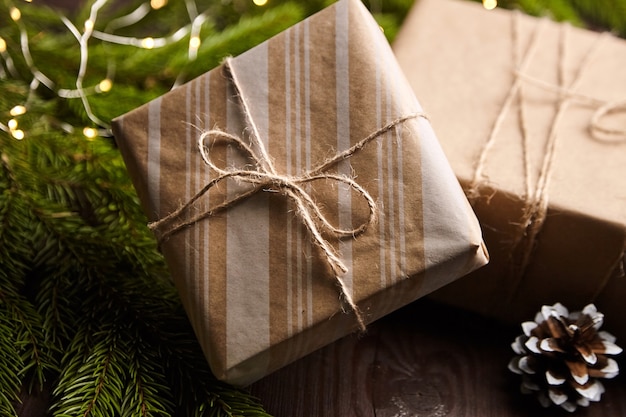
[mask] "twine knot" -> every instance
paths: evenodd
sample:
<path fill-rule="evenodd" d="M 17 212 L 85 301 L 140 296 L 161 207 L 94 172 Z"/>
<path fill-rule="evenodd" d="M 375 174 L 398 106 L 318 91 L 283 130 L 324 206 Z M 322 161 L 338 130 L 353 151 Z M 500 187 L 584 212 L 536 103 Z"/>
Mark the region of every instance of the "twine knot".
<path fill-rule="evenodd" d="M 339 154 L 312 170 L 293 176 L 278 174 L 270 160 L 262 157 L 239 137 L 218 129 L 214 129 L 203 133 L 200 137 L 198 143 L 198 148 L 203 160 L 218 176 L 203 193 L 225 179 L 231 178 L 240 183 L 251 184 L 253 188 L 224 203 L 225 208 L 231 207 L 240 200 L 258 192 L 273 192 L 281 194 L 290 200 L 296 208 L 295 212 L 311 235 L 315 244 L 321 249 L 335 275 L 342 275 L 349 271 L 328 241 L 323 237 L 323 233 L 337 238 L 348 237 L 356 237 L 377 221 L 378 209 L 375 201 L 371 195 L 353 179 L 346 176 L 324 172 L 327 168 L 348 156 Z M 310 193 L 302 186 L 317 180 L 332 180 L 344 183 L 357 192 L 366 201 L 369 212 L 366 220 L 356 227 L 349 229 L 342 229 L 332 224 L 322 212 L 319 204 L 315 202 Z M 207 150 L 215 143 L 221 140 L 234 144 L 254 162 L 254 169 L 220 168 L 212 160 Z"/>
<path fill-rule="evenodd" d="M 370 142 L 408 120 L 420 117 L 427 117 L 422 113 L 416 113 L 398 118 L 372 133 L 349 148 L 326 160 L 309 171 L 294 176 L 281 174 L 277 172 L 259 136 L 258 131 L 251 117 L 246 101 L 242 98 L 241 103 L 250 128 L 249 144 L 241 138 L 219 129 L 214 129 L 203 132 L 198 139 L 198 150 L 204 163 L 218 175 L 211 180 L 188 201 L 176 210 L 163 218 L 149 224 L 149 228 L 155 233 L 160 244 L 176 233 L 187 227 L 227 209 L 260 192 L 273 192 L 278 193 L 289 199 L 296 208 L 295 213 L 310 234 L 314 245 L 320 249 L 324 259 L 333 272 L 342 297 L 355 314 L 360 329 L 365 331 L 365 321 L 349 290 L 342 277 L 349 271 L 336 251 L 324 235 L 340 238 L 348 237 L 355 238 L 366 231 L 378 219 L 378 206 L 369 192 L 351 178 L 326 171 L 341 161 L 351 157 Z M 322 212 L 320 207 L 305 188 L 305 185 L 318 180 L 332 180 L 346 184 L 367 202 L 369 212 L 366 220 L 356 227 L 343 229 L 332 224 Z M 185 214 L 199 199 L 227 178 L 238 182 L 251 185 L 251 189 L 245 190 L 206 210 L 191 216 Z M 253 169 L 232 167 L 224 169 L 218 166 L 212 161 L 208 151 L 213 145 L 220 141 L 235 145 L 252 163 Z M 239 87 L 237 78 L 230 67 L 232 79 L 235 87 Z M 230 69 L 226 61 L 226 69 Z"/>

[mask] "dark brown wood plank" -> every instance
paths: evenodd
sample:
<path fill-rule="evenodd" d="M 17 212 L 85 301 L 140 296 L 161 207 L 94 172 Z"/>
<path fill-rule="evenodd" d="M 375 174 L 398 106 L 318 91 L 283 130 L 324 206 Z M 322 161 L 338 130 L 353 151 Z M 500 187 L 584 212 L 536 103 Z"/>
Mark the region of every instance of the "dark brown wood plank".
<path fill-rule="evenodd" d="M 505 326 L 469 313 L 424 300 L 420 300 L 370 326 L 367 333 L 361 336 L 351 335 L 313 353 L 250 386 L 251 393 L 257 396 L 268 412 L 277 417 L 491 417 L 532 417 L 565 416 L 569 413 L 539 407 L 532 398 L 518 394 L 518 378 L 508 371 L 506 366 L 512 354 L 509 344 L 519 332 L 516 326 Z M 601 402 L 585 409 L 579 409 L 574 415 L 578 417 L 614 417 L 626 415 L 626 377 L 622 375 L 614 380 L 604 382 L 607 390 Z M 18 410 L 20 416 L 44 416 L 48 405 L 49 395 L 47 391 L 42 393 L 23 394 Z M 626 369 L 623 356 L 619 361 L 622 369 Z"/>
<path fill-rule="evenodd" d="M 421 300 L 372 325 L 364 337 L 349 336 L 308 356 L 252 385 L 250 389 L 274 416 L 409 417 L 506 417 L 571 415 L 557 410 L 540 408 L 532 397 L 524 396 L 518 392 L 518 377 L 507 370 L 508 360 L 514 355 L 509 344 L 519 332 L 516 326 L 507 326 L 427 300 Z M 575 415 L 583 417 L 609 417 L 626 415 L 626 381 L 621 376 L 605 383 L 607 390 L 601 402 L 577 411 Z"/>

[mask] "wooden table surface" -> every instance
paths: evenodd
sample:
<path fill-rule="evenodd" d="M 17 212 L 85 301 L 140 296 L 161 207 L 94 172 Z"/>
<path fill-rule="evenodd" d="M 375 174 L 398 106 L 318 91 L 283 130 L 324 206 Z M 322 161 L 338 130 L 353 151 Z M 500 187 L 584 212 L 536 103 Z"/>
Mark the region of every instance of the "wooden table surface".
<path fill-rule="evenodd" d="M 522 331 L 516 326 L 508 326 L 465 312 L 422 299 L 374 323 L 363 337 L 349 336 L 308 356 L 252 385 L 251 392 L 259 398 L 268 412 L 277 417 L 305 416 L 310 417 L 492 417 L 552 416 L 609 417 L 626 416 L 626 377 L 621 375 L 604 383 L 606 390 L 601 402 L 579 409 L 573 414 L 556 409 L 544 409 L 535 402 L 534 398 L 518 393 L 519 379 L 507 369 L 508 362 L 513 355 L 509 344 Z M 626 366 L 622 357 L 619 366 L 626 371 Z"/>
<path fill-rule="evenodd" d="M 617 358 L 625 374 L 604 382 L 606 390 L 601 402 L 579 409 L 573 415 L 562 410 L 541 408 L 533 398 L 519 394 L 519 379 L 506 368 L 512 354 L 510 343 L 520 332 L 516 326 L 505 326 L 472 314 L 422 299 L 370 325 L 365 335 L 346 337 L 299 360 L 250 386 L 250 390 L 274 417 L 550 417 L 566 416 L 587 417 L 611 417 L 626 416 L 626 366 L 624 357 Z M 17 411 L 20 417 L 40 417 L 45 415 L 49 397 L 41 394 L 23 397 Z"/>

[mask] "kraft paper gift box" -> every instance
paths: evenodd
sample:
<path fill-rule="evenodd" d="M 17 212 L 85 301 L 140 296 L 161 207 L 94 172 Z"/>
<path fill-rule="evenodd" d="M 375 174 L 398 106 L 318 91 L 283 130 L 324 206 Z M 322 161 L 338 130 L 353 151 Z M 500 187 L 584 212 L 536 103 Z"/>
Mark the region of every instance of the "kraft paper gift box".
<path fill-rule="evenodd" d="M 388 43 L 366 8 L 357 0 L 342 0 L 277 36 L 114 121 L 113 131 L 143 206 L 156 233 L 196 335 L 217 378 L 244 386 L 487 263 L 479 225 L 414 95 L 398 67 Z"/>
<path fill-rule="evenodd" d="M 393 46 L 398 61 L 428 114 L 444 150 L 479 219 L 490 255 L 488 266 L 437 292 L 437 299 L 511 322 L 529 320 L 542 304 L 564 303 L 571 309 L 580 309 L 592 301 L 605 314 L 607 328 L 626 338 L 625 308 L 626 280 L 624 276 L 626 225 L 626 40 L 503 9 L 487 11 L 478 3 L 453 0 L 418 0 L 409 14 Z"/>

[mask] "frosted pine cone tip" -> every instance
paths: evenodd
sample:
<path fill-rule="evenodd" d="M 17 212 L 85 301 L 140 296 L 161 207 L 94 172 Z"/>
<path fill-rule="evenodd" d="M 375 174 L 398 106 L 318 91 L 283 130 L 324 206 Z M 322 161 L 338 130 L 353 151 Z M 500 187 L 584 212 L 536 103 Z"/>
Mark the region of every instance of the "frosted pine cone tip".
<path fill-rule="evenodd" d="M 559 302 L 551 306 L 545 304 L 537 314 L 534 321 L 528 321 L 521 324 L 523 334 L 517 337 L 511 346 L 516 355 L 509 363 L 509 370 L 522 376 L 521 392 L 528 394 L 534 394 L 544 407 L 557 406 L 572 412 L 579 406 L 585 407 L 591 403 L 599 401 L 605 389 L 600 379 L 609 379 L 618 375 L 619 369 L 617 362 L 608 356 L 616 355 L 622 352 L 622 348 L 615 344 L 615 337 L 604 331 L 600 331 L 604 317 L 593 304 L 589 304 L 581 311 L 571 312 Z"/>

